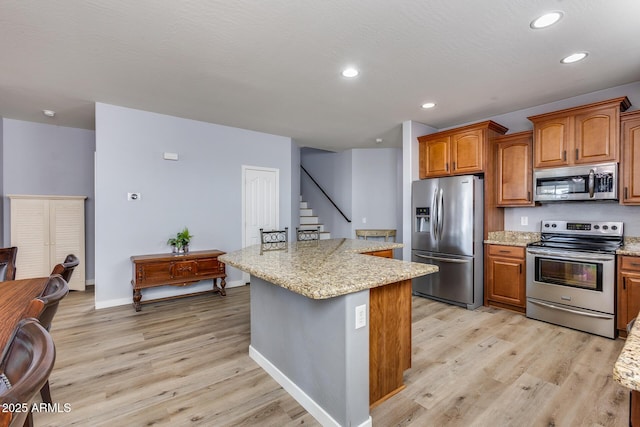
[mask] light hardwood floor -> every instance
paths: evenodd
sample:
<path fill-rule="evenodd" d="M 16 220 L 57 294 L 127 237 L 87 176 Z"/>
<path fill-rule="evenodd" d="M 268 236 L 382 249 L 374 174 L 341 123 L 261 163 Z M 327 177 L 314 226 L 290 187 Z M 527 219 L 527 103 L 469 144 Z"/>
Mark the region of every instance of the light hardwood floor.
<path fill-rule="evenodd" d="M 35 426 L 222 426 L 253 425 L 268 426 L 319 425 L 316 421 L 272 379 L 247 356 L 250 337 L 249 310 L 249 286 L 228 289 L 227 297 L 207 295 L 147 305 L 138 314 L 129 306 L 98 310 L 93 309 L 93 292 L 72 292 L 62 302 L 53 324 L 52 333 L 57 347 L 57 361 L 49 382 L 54 402 L 70 405 L 70 411 L 35 413 Z M 426 299 L 413 297 L 413 351 L 412 368 L 405 372 L 406 389 L 372 410 L 373 426 L 628 426 L 629 391 L 612 380 L 612 367 L 623 345 L 623 340 L 611 340 L 532 320 L 507 311 L 482 308 L 473 312 Z"/>

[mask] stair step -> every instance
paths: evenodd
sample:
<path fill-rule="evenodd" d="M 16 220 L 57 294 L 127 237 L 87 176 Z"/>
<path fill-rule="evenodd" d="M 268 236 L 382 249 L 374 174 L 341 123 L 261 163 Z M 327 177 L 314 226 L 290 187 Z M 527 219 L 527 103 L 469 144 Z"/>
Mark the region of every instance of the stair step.
<path fill-rule="evenodd" d="M 321 239 L 319 240 L 324 240 L 332 238 L 331 237 L 330 232 L 321 232 L 319 238 Z"/>
<path fill-rule="evenodd" d="M 315 223 L 313 224 L 300 224 L 299 229 L 304 230 L 314 230 L 318 228 L 319 227 L 320 228 L 320 232 L 324 232 L 324 224 Z"/>
<path fill-rule="evenodd" d="M 313 216 L 313 209 L 307 208 L 300 208 L 300 216 Z"/>
<path fill-rule="evenodd" d="M 301 201 L 300 204 L 300 209 L 304 209 L 308 208 L 308 203 L 305 201 Z"/>
<path fill-rule="evenodd" d="M 312 224 L 317 224 L 318 222 L 318 217 L 316 216 L 300 216 L 300 225 L 307 224 L 305 225 Z"/>

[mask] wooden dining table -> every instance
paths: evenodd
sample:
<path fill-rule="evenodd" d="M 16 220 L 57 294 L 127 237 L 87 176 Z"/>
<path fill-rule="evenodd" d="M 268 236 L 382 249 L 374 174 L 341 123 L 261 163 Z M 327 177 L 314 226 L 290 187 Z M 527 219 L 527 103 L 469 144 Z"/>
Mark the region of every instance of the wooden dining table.
<path fill-rule="evenodd" d="M 0 355 L 11 338 L 13 332 L 19 322 L 29 314 L 29 307 L 32 300 L 40 295 L 44 290 L 49 277 L 41 277 L 10 281 L 6 281 L 0 282 Z"/>

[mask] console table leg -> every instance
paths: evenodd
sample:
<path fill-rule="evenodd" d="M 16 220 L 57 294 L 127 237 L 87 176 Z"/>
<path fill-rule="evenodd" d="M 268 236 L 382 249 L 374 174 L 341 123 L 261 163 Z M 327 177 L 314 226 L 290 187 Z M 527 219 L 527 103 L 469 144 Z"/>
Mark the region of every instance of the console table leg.
<path fill-rule="evenodd" d="M 221 288 L 220 293 L 222 296 L 226 296 L 225 285 L 226 287 L 226 282 L 224 277 L 222 277 L 221 280 Z"/>
<path fill-rule="evenodd" d="M 134 289 L 133 292 L 133 302 L 135 309 L 136 313 L 137 312 L 141 311 L 141 291 L 138 289 Z"/>

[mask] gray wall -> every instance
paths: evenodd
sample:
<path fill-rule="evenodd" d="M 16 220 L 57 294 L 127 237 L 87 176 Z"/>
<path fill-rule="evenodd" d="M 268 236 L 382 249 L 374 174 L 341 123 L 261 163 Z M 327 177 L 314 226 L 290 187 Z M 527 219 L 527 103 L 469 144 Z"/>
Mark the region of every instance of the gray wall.
<path fill-rule="evenodd" d="M 338 153 L 312 149 L 302 149 L 301 154 L 301 163 L 349 219 L 353 221 L 352 198 L 352 149 Z M 352 227 L 326 198 L 304 172 L 301 178 L 301 192 L 303 200 L 307 201 L 314 212 L 325 226 L 325 230 L 330 232 L 332 238 L 346 237 L 353 238 Z"/>
<path fill-rule="evenodd" d="M 355 329 L 355 307 L 362 305 L 369 307 L 369 290 L 362 291 L 333 298 L 318 300 L 308 298 L 252 276 L 251 281 L 251 348 L 265 358 L 318 405 L 324 409 L 340 426 L 359 426 L 369 420 L 369 313 L 366 327 Z M 290 394 L 298 397 L 300 393 L 296 390 Z"/>
<path fill-rule="evenodd" d="M 88 197 L 85 203 L 86 261 L 86 278 L 90 283 L 94 277 L 95 270 L 94 245 L 94 167 L 95 131 L 7 119 L 3 119 L 2 182 L 3 216 L 3 245 L 10 245 L 10 203 L 6 194 L 60 195 L 77 195 Z"/>
<path fill-rule="evenodd" d="M 166 240 L 186 225 L 194 236 L 191 245 L 192 250 L 215 248 L 229 252 L 242 247 L 241 165 L 248 165 L 280 169 L 280 224 L 291 224 L 292 200 L 297 203 L 298 195 L 292 195 L 292 158 L 297 149 L 289 138 L 98 103 L 96 107 L 96 272 L 96 308 L 131 303 L 131 267 L 129 256 L 168 252 Z M 209 282 L 182 289 L 166 287 L 143 292 L 143 299 L 160 297 L 199 290 L 211 286 Z M 227 267 L 228 283 L 243 284 L 240 270 Z M 179 153 L 179 161 L 163 160 L 163 152 Z M 141 192 L 141 199 L 135 202 L 127 201 L 127 192 Z"/>
<path fill-rule="evenodd" d="M 308 202 L 327 230 L 331 232 L 331 237 L 340 237 L 355 238 L 355 229 L 368 228 L 401 229 L 401 218 L 398 214 L 399 194 L 399 173 L 401 150 L 397 148 L 380 148 L 378 149 L 354 149 L 336 153 L 311 149 L 302 149 L 302 164 L 336 203 L 352 222 L 347 222 L 304 173 L 301 179 L 302 197 Z"/>
<path fill-rule="evenodd" d="M 4 119 L 0 117 L 0 226 L 0 241 L 3 247 L 7 245 L 4 239 L 4 198 L 4 186 L 3 182 L 4 172 L 4 157 L 5 159 L 4 150 L 4 134 L 3 129 L 4 123 Z"/>

